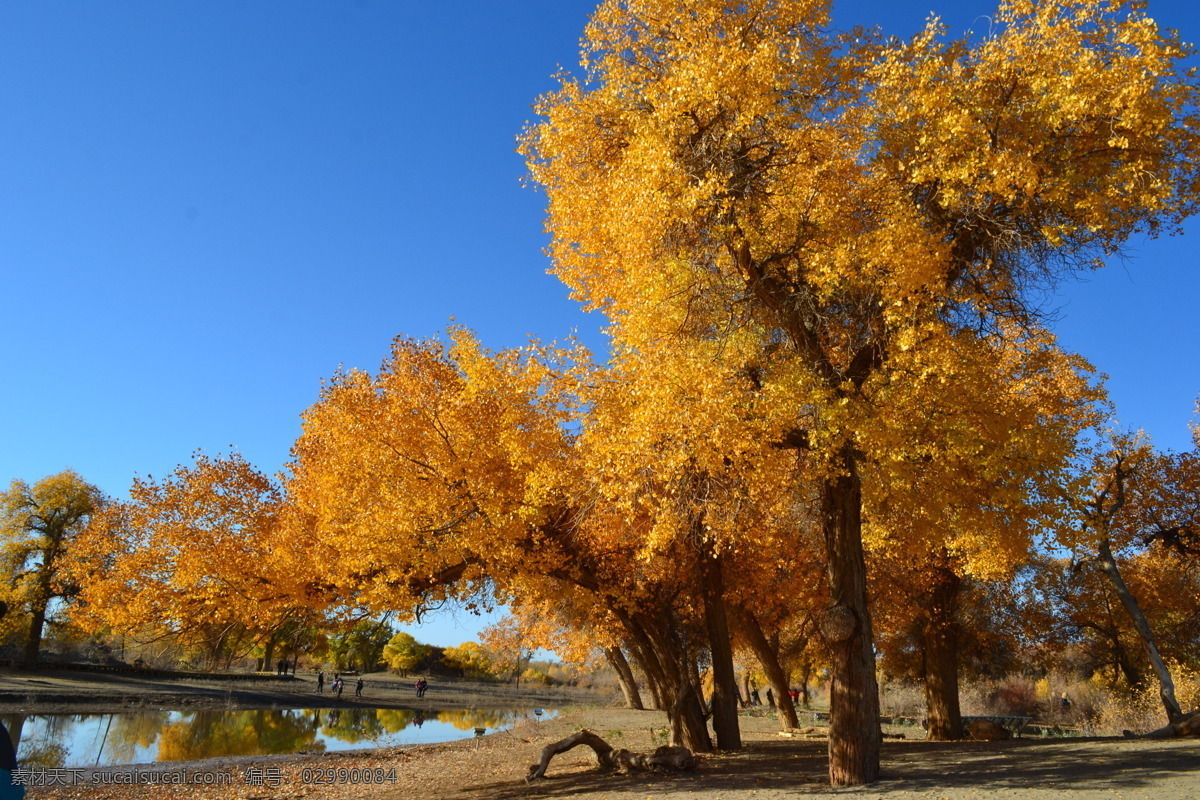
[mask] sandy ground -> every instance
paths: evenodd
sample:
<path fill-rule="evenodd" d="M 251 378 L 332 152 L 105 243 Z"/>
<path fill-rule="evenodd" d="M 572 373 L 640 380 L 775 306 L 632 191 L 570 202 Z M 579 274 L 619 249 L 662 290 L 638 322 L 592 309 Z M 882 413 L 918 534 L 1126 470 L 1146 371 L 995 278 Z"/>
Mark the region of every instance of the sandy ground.
<path fill-rule="evenodd" d="M 86 771 L 41 776 L 75 785 L 29 786 L 28 798 L 117 800 L 183 798 L 198 800 L 292 800 L 302 798 L 317 800 L 447 798 L 454 800 L 515 800 L 527 798 L 602 800 L 696 798 L 700 800 L 821 800 L 825 798 L 866 797 L 881 800 L 1012 798 L 1019 800 L 1080 800 L 1084 798 L 1191 800 L 1200 797 L 1200 740 L 1025 739 L 1002 742 L 932 743 L 908 739 L 884 742 L 882 780 L 872 786 L 834 791 L 825 786 L 827 762 L 824 740 L 779 737 L 775 720 L 765 716 L 742 717 L 743 751 L 704 757 L 695 773 L 622 775 L 598 772 L 591 750 L 580 748 L 555 758 L 545 779 L 528 786 L 522 778 L 545 745 L 586 726 L 616 746 L 638 751 L 652 750 L 666 723 L 662 713 L 608 708 L 575 709 L 556 719 L 468 741 L 411 748 L 322 754 L 219 759 L 181 764 L 110 768 L 107 775 Z M 232 782 L 224 786 L 168 786 L 150 781 L 211 781 L 225 775 Z M 155 770 L 153 774 L 135 775 L 134 769 Z M 114 780 L 133 781 L 135 785 L 116 785 Z M 384 782 L 364 782 L 378 774 Z M 440 706 L 453 692 L 447 687 Z M 0 682 L 0 703 L 6 689 Z"/>

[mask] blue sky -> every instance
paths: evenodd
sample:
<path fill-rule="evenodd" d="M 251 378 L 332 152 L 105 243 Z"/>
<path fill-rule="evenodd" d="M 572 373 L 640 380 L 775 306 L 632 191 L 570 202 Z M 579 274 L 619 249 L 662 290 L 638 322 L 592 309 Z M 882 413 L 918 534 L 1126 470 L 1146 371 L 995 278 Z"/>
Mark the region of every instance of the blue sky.
<path fill-rule="evenodd" d="M 574 328 L 596 342 L 602 321 L 582 315 L 545 269 L 542 195 L 520 185 L 524 169 L 514 141 L 558 66 L 575 67 L 580 33 L 594 4 L 586 0 L 465 0 L 455 3 L 361 2 L 22 2 L 0 5 L 0 376 L 0 481 L 37 478 L 71 466 L 112 495 L 123 495 L 135 474 L 164 475 L 198 448 L 217 453 L 234 447 L 268 472 L 280 468 L 299 429 L 297 417 L 339 365 L 375 369 L 394 335 L 432 336 L 454 319 L 473 328 L 493 348 L 564 336 Z M 1105 371 L 1123 423 L 1148 430 L 1161 446 L 1185 448 L 1200 380 L 1200 329 L 1193 310 L 1200 287 L 1193 253 L 1200 231 L 1194 221 L 1183 238 L 1134 244 L 1127 261 L 1065 288 L 1060 299 L 1062 340 Z M 984 27 L 994 5 L 973 0 L 857 2 L 835 4 L 838 26 L 880 23 L 888 33 L 911 35 L 935 7 L 955 33 Z M 1200 14 L 1190 0 L 1151 1 L 1150 14 L 1191 41 L 1200 35 Z M 468 622 L 424 638 L 445 645 L 468 639 L 475 625 Z"/>

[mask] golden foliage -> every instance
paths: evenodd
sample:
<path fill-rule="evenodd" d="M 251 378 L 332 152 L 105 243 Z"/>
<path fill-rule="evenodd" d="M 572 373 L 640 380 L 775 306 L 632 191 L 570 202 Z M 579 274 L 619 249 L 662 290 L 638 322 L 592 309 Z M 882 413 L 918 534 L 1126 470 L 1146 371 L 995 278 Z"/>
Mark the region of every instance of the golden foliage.
<path fill-rule="evenodd" d="M 108 627 L 132 633 L 148 623 L 181 635 L 186 642 L 191 632 L 240 626 L 263 632 L 276 626 L 299 601 L 292 599 L 291 576 L 282 571 L 287 541 L 278 523 L 282 498 L 277 487 L 238 455 L 216 459 L 198 453 L 192 465 L 180 467 L 161 482 L 148 478 L 135 481 L 127 502 L 109 504 L 94 520 L 78 544 L 77 576 L 84 588 L 74 619 L 92 630 Z"/>

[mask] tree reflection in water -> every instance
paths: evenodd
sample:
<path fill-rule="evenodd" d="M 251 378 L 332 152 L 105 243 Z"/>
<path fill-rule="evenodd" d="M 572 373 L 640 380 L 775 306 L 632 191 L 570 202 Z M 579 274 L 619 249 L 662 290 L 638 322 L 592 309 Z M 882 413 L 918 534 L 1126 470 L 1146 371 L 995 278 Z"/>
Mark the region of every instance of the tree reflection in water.
<path fill-rule="evenodd" d="M 532 715 L 532 710 L 429 710 L 354 708 L 175 712 L 162 711 L 105 715 L 7 715 L 2 717 L 17 745 L 21 764 L 48 768 L 132 763 L 150 758 L 160 761 L 192 760 L 224 756 L 261 755 L 370 746 L 376 744 L 383 746 L 452 740 L 475 728 L 502 729 Z M 399 736 L 409 728 L 414 738 Z"/>
<path fill-rule="evenodd" d="M 170 717 L 170 713 L 165 711 L 110 715 L 104 726 L 106 736 L 102 738 L 101 750 L 97 756 L 106 755 L 109 763 L 128 763 L 136 760 L 137 748 L 148 749 L 154 746 Z"/>
<path fill-rule="evenodd" d="M 188 760 L 231 755 L 256 755 L 294 752 L 301 749 L 320 750 L 324 748 L 308 718 L 302 712 L 278 710 L 252 710 L 235 712 L 213 711 L 196 712 L 163 728 L 158 741 L 158 761 Z"/>
<path fill-rule="evenodd" d="M 457 729 L 465 731 L 477 728 L 499 729 L 513 724 L 516 720 L 528 715 L 526 711 L 461 709 L 437 712 L 437 720 L 451 725 Z"/>

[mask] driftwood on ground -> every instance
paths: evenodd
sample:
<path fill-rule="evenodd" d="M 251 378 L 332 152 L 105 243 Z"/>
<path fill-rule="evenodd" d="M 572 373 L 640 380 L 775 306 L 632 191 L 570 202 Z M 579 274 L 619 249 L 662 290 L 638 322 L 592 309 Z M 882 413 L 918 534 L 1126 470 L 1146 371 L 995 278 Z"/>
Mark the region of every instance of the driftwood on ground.
<path fill-rule="evenodd" d="M 660 747 L 650 754 L 635 753 L 622 749 L 615 749 L 592 731 L 581 730 L 557 742 L 551 743 L 543 749 L 539 763 L 530 766 L 526 782 L 544 777 L 549 764 L 553 757 L 583 744 L 592 748 L 602 769 L 614 769 L 620 771 L 650 770 L 654 769 L 695 770 L 697 765 L 695 757 L 690 750 L 682 747 Z"/>
<path fill-rule="evenodd" d="M 1142 734 L 1140 738 L 1200 737 L 1200 708 L 1181 717 L 1177 720 L 1157 730 Z M 1132 738 L 1138 735 L 1127 730 L 1123 734 L 1128 738 Z"/>

